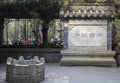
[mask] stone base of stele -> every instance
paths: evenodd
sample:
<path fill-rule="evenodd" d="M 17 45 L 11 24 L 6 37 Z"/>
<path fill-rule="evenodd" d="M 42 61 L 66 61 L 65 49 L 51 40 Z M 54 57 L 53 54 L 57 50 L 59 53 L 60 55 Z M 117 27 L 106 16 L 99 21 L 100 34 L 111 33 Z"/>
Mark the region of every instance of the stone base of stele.
<path fill-rule="evenodd" d="M 117 66 L 116 61 L 114 57 L 116 53 L 115 51 L 89 51 L 75 50 L 61 50 L 61 53 L 62 57 L 60 63 L 60 65 L 69 66 L 73 66 L 71 65 L 75 66 L 73 65 L 82 66 L 113 66 L 111 67 L 116 66 Z"/>

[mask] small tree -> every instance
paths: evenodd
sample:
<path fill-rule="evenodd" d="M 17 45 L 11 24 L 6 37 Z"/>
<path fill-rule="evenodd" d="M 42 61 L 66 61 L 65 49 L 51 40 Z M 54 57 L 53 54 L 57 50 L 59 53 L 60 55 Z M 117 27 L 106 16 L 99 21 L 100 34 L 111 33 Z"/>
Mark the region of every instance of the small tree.
<path fill-rule="evenodd" d="M 47 38 L 48 32 L 47 32 L 49 28 L 49 22 L 57 18 L 59 18 L 60 5 L 58 0 L 41 0 L 40 5 L 37 12 L 38 12 L 39 16 L 43 21 L 43 27 L 42 31 L 43 35 L 43 43 L 45 46 L 48 41 L 47 39 L 49 38 Z"/>
<path fill-rule="evenodd" d="M 47 42 L 47 35 L 48 35 L 47 33 L 49 26 L 48 26 L 50 21 L 52 21 L 54 19 L 59 17 L 59 13 L 60 7 L 59 0 L 14 0 L 14 2 L 3 4 L 1 4 L 0 11 L 1 11 L 0 16 L 0 17 L 7 18 L 38 18 L 42 20 L 43 20 L 43 26 L 42 24 L 43 28 L 42 30 L 43 38 L 43 44 L 45 45 Z"/>

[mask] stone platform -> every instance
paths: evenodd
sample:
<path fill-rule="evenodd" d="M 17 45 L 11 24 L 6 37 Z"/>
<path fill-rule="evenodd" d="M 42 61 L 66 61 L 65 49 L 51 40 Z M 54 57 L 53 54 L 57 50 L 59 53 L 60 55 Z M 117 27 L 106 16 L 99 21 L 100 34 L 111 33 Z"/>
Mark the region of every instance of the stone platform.
<path fill-rule="evenodd" d="M 65 66 L 70 65 L 76 65 L 91 66 L 116 66 L 117 65 L 115 60 L 114 57 L 116 53 L 115 51 L 88 51 L 74 50 L 62 50 L 61 53 L 62 57 L 60 63 L 62 65 L 67 65 Z"/>

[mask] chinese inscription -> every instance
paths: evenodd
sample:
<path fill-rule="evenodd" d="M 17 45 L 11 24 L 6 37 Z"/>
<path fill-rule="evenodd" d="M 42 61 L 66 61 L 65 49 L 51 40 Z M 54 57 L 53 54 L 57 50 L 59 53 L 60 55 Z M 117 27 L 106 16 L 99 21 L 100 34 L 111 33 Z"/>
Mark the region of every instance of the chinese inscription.
<path fill-rule="evenodd" d="M 73 37 L 80 37 L 78 36 L 84 37 L 88 37 L 92 38 L 97 37 L 102 37 L 104 35 L 100 33 L 74 33 Z"/>
<path fill-rule="evenodd" d="M 71 46 L 75 46 L 73 47 L 79 46 L 77 47 L 84 46 L 107 46 L 107 25 L 105 26 L 75 26 L 69 29 L 68 36 L 68 45 Z"/>

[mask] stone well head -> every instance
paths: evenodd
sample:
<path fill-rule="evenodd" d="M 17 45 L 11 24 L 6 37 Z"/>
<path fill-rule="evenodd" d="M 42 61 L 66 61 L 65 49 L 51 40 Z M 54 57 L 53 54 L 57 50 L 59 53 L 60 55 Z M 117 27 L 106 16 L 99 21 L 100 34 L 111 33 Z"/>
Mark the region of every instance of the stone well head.
<path fill-rule="evenodd" d="M 23 56 L 20 56 L 18 60 L 14 59 L 11 58 L 13 57 L 9 57 L 7 60 L 7 64 L 6 62 L 7 66 L 6 71 L 6 81 L 9 83 L 39 83 L 44 80 L 44 75 L 45 65 L 44 67 L 45 62 L 44 58 L 40 58 L 40 60 L 38 56 L 34 56 L 34 58 L 29 60 L 25 60 Z"/>

